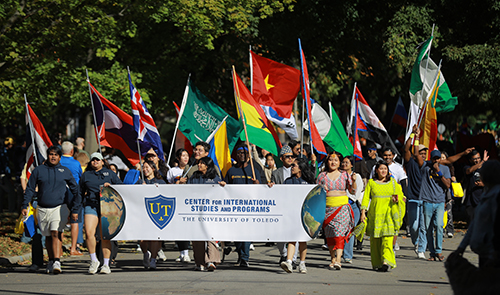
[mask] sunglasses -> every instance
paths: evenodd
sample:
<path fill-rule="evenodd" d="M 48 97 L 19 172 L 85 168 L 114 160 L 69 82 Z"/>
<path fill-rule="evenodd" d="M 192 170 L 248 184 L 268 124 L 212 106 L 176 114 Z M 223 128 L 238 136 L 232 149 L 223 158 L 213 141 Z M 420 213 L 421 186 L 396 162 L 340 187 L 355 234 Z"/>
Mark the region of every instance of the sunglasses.
<path fill-rule="evenodd" d="M 294 155 L 287 155 L 282 157 L 285 157 L 283 158 L 289 159 L 294 158 Z"/>
<path fill-rule="evenodd" d="M 289 166 L 294 167 L 298 167 L 298 165 L 294 163 L 293 163 Z"/>
<path fill-rule="evenodd" d="M 101 161 L 101 160 L 97 158 L 94 158 L 90 161 Z"/>

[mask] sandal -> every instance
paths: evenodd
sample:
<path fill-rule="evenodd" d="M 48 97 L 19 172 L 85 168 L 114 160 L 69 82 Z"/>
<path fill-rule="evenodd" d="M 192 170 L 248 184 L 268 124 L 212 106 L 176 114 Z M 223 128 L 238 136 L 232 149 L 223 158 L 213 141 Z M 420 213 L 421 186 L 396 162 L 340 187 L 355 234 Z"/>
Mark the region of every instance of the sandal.
<path fill-rule="evenodd" d="M 441 254 L 439 252 L 435 258 L 436 262 L 438 260 L 442 262 L 443 260 L 444 262 L 445 257 Z"/>
<path fill-rule="evenodd" d="M 339 270 L 341 270 L 341 264 L 336 262 L 334 264 L 334 269 Z"/>
<path fill-rule="evenodd" d="M 334 267 L 334 263 L 330 263 L 332 264 L 328 264 L 330 265 L 328 266 L 329 270 L 334 270 L 335 268 Z"/>
<path fill-rule="evenodd" d="M 429 261 L 437 261 L 436 258 L 437 257 L 432 256 L 426 260 Z"/>

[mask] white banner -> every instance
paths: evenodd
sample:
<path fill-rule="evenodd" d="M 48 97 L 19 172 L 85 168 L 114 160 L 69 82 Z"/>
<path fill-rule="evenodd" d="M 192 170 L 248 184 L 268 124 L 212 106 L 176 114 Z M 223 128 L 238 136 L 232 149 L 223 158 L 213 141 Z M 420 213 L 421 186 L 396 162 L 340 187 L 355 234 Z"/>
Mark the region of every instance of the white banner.
<path fill-rule="evenodd" d="M 325 205 L 325 192 L 319 186 L 309 185 L 276 185 L 270 188 L 265 185 L 227 185 L 223 187 L 216 185 L 114 185 L 108 188 L 103 188 L 101 195 L 101 218 L 103 229 L 103 237 L 115 240 L 195 240 L 273 242 L 308 241 L 317 233 L 324 219 Z"/>

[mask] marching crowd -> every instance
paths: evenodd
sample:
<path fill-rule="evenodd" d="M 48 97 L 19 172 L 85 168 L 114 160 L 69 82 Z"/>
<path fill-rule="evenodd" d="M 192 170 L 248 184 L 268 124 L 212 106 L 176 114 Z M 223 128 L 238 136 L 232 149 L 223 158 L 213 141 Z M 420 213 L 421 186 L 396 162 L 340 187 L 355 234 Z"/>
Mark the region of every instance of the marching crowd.
<path fill-rule="evenodd" d="M 331 257 L 330 270 L 342 270 L 342 263 L 352 263 L 355 239 L 365 234 L 370 237 L 371 264 L 374 270 L 385 272 L 396 267 L 395 253 L 398 249 L 397 237 L 404 224 L 414 246 L 416 258 L 442 262 L 443 222 L 444 212 L 450 213 L 453 173 L 453 163 L 465 155 L 470 159 L 470 165 L 465 168 L 467 188 L 466 193 L 467 210 L 476 233 L 484 231 L 484 227 L 478 227 L 474 212 L 476 207 L 482 208 L 482 195 L 500 182 L 488 175 L 500 167 L 499 161 L 488 161 L 488 156 L 470 148 L 461 153 L 446 158 L 439 150 L 430 151 L 419 143 L 419 129 L 414 125 L 413 132 L 403 147 L 403 166 L 395 161 L 398 152 L 385 147 L 379 158 L 375 143 L 366 145 L 366 158 L 354 161 L 353 157 L 345 157 L 334 151 L 329 153 L 319 166 L 316 155 L 309 145 L 293 141 L 281 149 L 279 157 L 283 165 L 277 169 L 274 154 L 240 141 L 232 152 L 233 166 L 223 176 L 209 156 L 210 145 L 204 141 L 196 143 L 191 156 L 186 149 L 178 149 L 171 167 L 151 149 L 144 158 L 141 177 L 140 166 L 129 169 L 118 156 L 108 152 L 105 158 L 99 151 L 89 155 L 83 150 L 82 139 L 76 147 L 69 141 L 47 148 L 47 161 L 33 170 L 26 183 L 26 164 L 21 177 L 24 194 L 21 213 L 26 216 L 31 207 L 35 207 L 39 230 L 33 237 L 33 263 L 29 270 L 36 271 L 43 266 L 41 242 L 44 238 L 49 258 L 46 273 L 61 273 L 62 233 L 69 221 L 72 235 L 71 255 L 83 255 L 77 247 L 84 243 L 82 233 L 83 228 L 86 236 L 85 242 L 90 256 L 89 274 L 109 274 L 118 250 L 116 242 L 101 239 L 99 232 L 100 211 L 99 198 L 100 187 L 123 183 L 142 185 L 181 184 L 266 184 L 270 187 L 283 184 L 319 184 L 326 190 L 325 220 L 322 227 L 325 243 Z M 297 264 L 299 273 L 307 273 L 306 263 L 307 243 L 291 241 L 287 243 L 277 243 L 281 268 L 289 273 L 293 272 L 293 264 Z M 218 244 L 211 241 L 192 241 L 196 270 L 214 271 L 221 260 Z M 164 257 L 161 241 L 140 241 L 144 267 L 148 269 L 156 269 L 157 259 Z M 479 247 L 480 265 L 499 265 L 499 235 L 492 234 L 489 245 Z M 235 242 L 239 267 L 249 267 L 251 242 Z M 190 262 L 188 241 L 177 241 L 180 262 Z M 478 245 L 474 236 L 468 234 L 454 255 L 460 255 L 468 245 Z M 447 237 L 453 237 L 452 215 L 448 217 Z M 499 219 L 494 211 L 492 221 L 497 227 L 491 231 L 497 234 Z M 225 256 L 231 251 L 230 247 L 221 246 Z M 127 174 L 120 178 L 118 172 Z"/>

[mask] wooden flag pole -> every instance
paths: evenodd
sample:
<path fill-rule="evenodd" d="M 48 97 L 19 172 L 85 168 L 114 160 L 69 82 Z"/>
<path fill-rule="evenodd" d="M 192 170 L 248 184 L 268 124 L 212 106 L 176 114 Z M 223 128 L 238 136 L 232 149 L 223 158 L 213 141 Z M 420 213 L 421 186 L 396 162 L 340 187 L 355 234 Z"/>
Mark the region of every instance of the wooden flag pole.
<path fill-rule="evenodd" d="M 240 118 L 241 118 L 243 123 L 246 140 L 247 147 L 248 149 L 250 161 L 252 172 L 253 180 L 256 180 L 255 172 L 253 162 L 252 156 L 250 151 L 251 149 L 248 139 L 248 135 L 246 125 L 244 114 L 243 114 L 239 100 L 240 95 L 238 85 L 237 86 L 238 83 L 235 75 L 236 75 L 234 64 L 232 67 L 233 81 L 235 89 L 235 97 L 237 104 L 238 110 L 240 114 Z"/>
<path fill-rule="evenodd" d="M 143 181 L 144 184 L 145 182 L 143 170 L 143 168 L 141 164 L 142 159 L 141 158 L 141 152 L 139 140 L 139 133 L 137 133 L 137 137 L 136 139 L 138 151 L 139 159 L 140 170 L 141 174 L 141 178 Z M 129 83 L 131 83 L 131 79 L 129 67 L 127 66 L 128 75 L 130 80 L 129 79 Z M 138 127 L 140 133 L 140 121 Z M 132 97 L 130 98 L 133 99 Z M 132 95 L 132 93 L 130 94 Z"/>
<path fill-rule="evenodd" d="M 171 155 L 172 153 L 175 141 L 177 132 L 178 130 L 179 122 L 184 111 L 185 105 L 185 103 L 187 99 L 188 92 L 191 73 L 188 76 L 185 92 L 183 98 L 183 100 L 181 104 L 181 109 L 180 109 L 173 137 L 168 157 L 167 164 L 168 166 L 170 163 Z"/>
<path fill-rule="evenodd" d="M 89 76 L 87 68 L 86 71 L 87 81 L 89 85 L 89 93 L 91 101 L 92 111 L 93 113 L 94 123 L 96 134 L 99 149 L 99 153 L 103 154 L 102 153 L 100 139 L 101 135 L 100 130 L 98 130 L 95 112 L 95 108 L 92 97 L 92 93 L 90 83 Z"/>
<path fill-rule="evenodd" d="M 25 103 L 28 120 L 28 123 L 30 127 L 31 137 L 32 141 L 33 153 L 36 165 L 36 166 L 40 165 L 38 161 L 37 156 L 34 136 L 34 128 L 31 117 L 29 113 L 27 98 L 26 94 L 24 94 Z M 27 167 L 28 169 L 30 168 L 28 167 Z"/>

